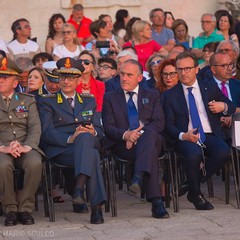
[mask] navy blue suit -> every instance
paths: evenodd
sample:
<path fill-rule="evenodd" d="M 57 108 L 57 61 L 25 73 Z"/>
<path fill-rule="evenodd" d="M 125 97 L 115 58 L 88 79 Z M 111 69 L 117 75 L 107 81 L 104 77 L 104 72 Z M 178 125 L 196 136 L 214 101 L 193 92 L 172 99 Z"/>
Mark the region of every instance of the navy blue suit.
<path fill-rule="evenodd" d="M 87 182 L 90 186 L 90 201 L 93 206 L 101 203 L 106 200 L 104 186 L 100 167 L 99 144 L 99 137 L 103 137 L 103 131 L 100 119 L 101 118 L 100 113 L 96 112 L 96 105 L 95 98 L 90 96 L 76 94 L 75 98 L 74 111 L 60 91 L 56 95 L 44 96 L 39 99 L 38 105 L 42 128 L 42 141 L 43 145 L 42 147 L 48 159 L 52 159 L 59 163 L 74 166 L 75 176 L 83 174 L 89 177 Z M 82 133 L 77 136 L 73 144 L 68 144 L 67 142 L 70 136 L 74 133 L 77 126 L 84 121 L 90 121 L 94 126 L 97 133 L 97 137 L 92 135 L 89 133 Z"/>
<path fill-rule="evenodd" d="M 201 174 L 199 170 L 200 163 L 202 160 L 202 151 L 199 145 L 189 141 L 183 141 L 179 140 L 179 134 L 182 132 L 188 132 L 189 112 L 182 85 L 180 83 L 164 93 L 163 104 L 166 120 L 165 130 L 168 138 L 173 144 L 174 149 L 183 156 L 183 162 L 190 187 L 190 191 L 199 194 L 200 192 L 200 182 L 202 178 Z M 230 115 L 234 113 L 236 108 L 230 100 L 224 96 L 218 87 L 213 83 L 202 80 L 198 82 L 203 102 L 212 131 L 212 134 L 206 134 L 206 139 L 204 143 L 206 146 L 205 153 L 208 157 L 205 166 L 208 175 L 203 178 L 205 180 L 222 167 L 228 158 L 229 153 L 229 149 L 224 140 L 224 136 L 221 125 L 220 120 L 222 113 L 214 114 L 209 110 L 208 103 L 213 100 L 225 102 L 228 106 L 228 114 Z"/>
<path fill-rule="evenodd" d="M 164 116 L 160 102 L 159 92 L 144 88 L 140 86 L 138 96 L 138 112 L 139 118 L 144 124 L 144 132 L 138 140 L 136 145 L 129 149 L 126 148 L 126 143 L 123 139 L 123 133 L 129 129 L 129 125 L 126 100 L 125 98 L 124 91 L 120 88 L 114 91 L 105 94 L 102 113 L 104 130 L 109 141 L 108 147 L 118 156 L 124 159 L 135 161 L 135 172 L 144 172 L 146 175 L 148 180 L 147 187 L 147 200 L 149 201 L 156 197 L 160 197 L 160 192 L 158 170 L 158 163 L 157 159 L 161 151 L 163 140 L 161 135 L 164 125 Z"/>

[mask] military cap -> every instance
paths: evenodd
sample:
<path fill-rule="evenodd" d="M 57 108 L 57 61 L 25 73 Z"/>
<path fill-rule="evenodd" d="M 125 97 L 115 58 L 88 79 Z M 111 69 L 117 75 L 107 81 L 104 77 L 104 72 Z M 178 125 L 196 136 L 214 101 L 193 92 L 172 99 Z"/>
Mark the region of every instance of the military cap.
<path fill-rule="evenodd" d="M 58 60 L 56 64 L 58 69 L 60 69 L 57 71 L 61 74 L 59 75 L 81 75 L 81 73 L 85 70 L 81 63 L 73 58 L 68 57 L 66 58 L 62 58 L 59 60 Z"/>
<path fill-rule="evenodd" d="M 9 58 L 3 57 L 5 58 L 0 58 L 0 76 L 19 76 L 20 73 L 22 73 L 21 69 L 11 60 Z"/>
<path fill-rule="evenodd" d="M 44 62 L 43 65 L 44 70 L 49 81 L 56 83 L 59 83 L 59 77 L 60 75 L 58 71 L 57 72 L 57 68 L 56 61 L 47 61 L 49 62 Z"/>

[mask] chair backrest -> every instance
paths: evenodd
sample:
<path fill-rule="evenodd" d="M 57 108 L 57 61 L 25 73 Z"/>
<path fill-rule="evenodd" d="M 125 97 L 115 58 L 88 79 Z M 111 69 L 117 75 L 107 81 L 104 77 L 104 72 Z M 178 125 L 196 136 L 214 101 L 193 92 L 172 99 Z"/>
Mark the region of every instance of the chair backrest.
<path fill-rule="evenodd" d="M 231 133 L 232 139 L 232 146 L 236 147 L 240 147 L 240 113 L 236 113 L 233 115 L 232 128 L 232 135 Z"/>

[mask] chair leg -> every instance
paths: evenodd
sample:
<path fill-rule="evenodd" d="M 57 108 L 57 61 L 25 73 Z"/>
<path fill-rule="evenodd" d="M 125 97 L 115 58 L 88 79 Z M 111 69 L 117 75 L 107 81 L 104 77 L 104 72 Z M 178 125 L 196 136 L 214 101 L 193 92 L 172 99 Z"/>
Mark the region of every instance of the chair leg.
<path fill-rule="evenodd" d="M 115 175 L 115 161 L 113 157 L 112 156 L 108 156 L 109 176 L 109 180 L 111 196 L 111 207 L 112 217 L 117 217 L 117 201 L 116 192 Z"/>
<path fill-rule="evenodd" d="M 55 212 L 53 199 L 52 190 L 53 192 L 52 176 L 52 167 L 50 162 L 46 162 L 48 163 L 48 168 L 49 174 L 47 175 L 48 181 L 49 186 L 48 186 L 50 190 L 49 191 L 49 195 L 48 193 L 49 199 L 49 221 L 51 222 L 55 222 Z"/>
<path fill-rule="evenodd" d="M 231 149 L 231 156 L 232 168 L 234 180 L 235 191 L 237 203 L 237 207 L 240 208 L 240 204 L 239 187 L 239 175 L 240 171 L 239 166 L 239 154 L 237 149 L 235 149 L 236 151 L 235 150 L 236 156 L 236 166 L 235 164 L 235 160 L 234 156 L 233 149 Z"/>
<path fill-rule="evenodd" d="M 209 198 L 215 197 L 214 196 L 213 183 L 212 178 L 211 176 L 207 181 L 207 183 Z"/>
<path fill-rule="evenodd" d="M 230 161 L 229 161 L 225 164 L 224 168 L 224 172 L 225 186 L 225 203 L 228 204 L 229 204 L 230 194 L 230 170 L 229 172 L 230 165 Z"/>
<path fill-rule="evenodd" d="M 178 163 L 177 156 L 175 152 L 173 152 L 173 160 L 174 167 L 172 167 L 172 160 L 168 162 L 170 163 L 170 169 L 173 169 L 171 170 L 170 170 L 172 182 L 172 190 L 173 202 L 174 212 L 179 212 L 179 204 L 178 187 L 178 177 L 179 179 L 178 172 Z"/>

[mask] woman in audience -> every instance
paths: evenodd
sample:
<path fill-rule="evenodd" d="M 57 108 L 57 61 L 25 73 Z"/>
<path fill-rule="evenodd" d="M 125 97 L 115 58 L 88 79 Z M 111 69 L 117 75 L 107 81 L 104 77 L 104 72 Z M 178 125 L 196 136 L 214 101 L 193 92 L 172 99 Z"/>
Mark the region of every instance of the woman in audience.
<path fill-rule="evenodd" d="M 73 25 L 69 23 L 65 23 L 62 27 L 61 32 L 63 36 L 63 44 L 58 45 L 54 48 L 53 53 L 53 59 L 56 61 L 60 59 L 60 58 L 69 57 L 77 59 L 79 55 L 84 49 L 84 48 L 80 43 L 79 45 L 78 39 L 76 34 L 76 30 L 74 26 Z"/>
<path fill-rule="evenodd" d="M 126 33 L 126 26 L 128 22 L 130 19 L 130 17 L 128 11 L 125 9 L 119 9 L 116 13 L 115 17 L 116 19 L 115 23 L 113 25 L 114 31 L 116 35 L 122 39 L 123 39 Z"/>
<path fill-rule="evenodd" d="M 159 67 L 161 63 L 165 58 L 165 57 L 158 53 L 154 53 L 153 55 L 148 58 L 146 65 L 146 69 L 148 72 L 150 78 L 147 81 L 148 86 L 151 88 L 155 88 L 157 83 L 160 79 L 159 72 Z"/>
<path fill-rule="evenodd" d="M 172 25 L 175 20 L 174 16 L 173 16 L 172 12 L 164 12 L 165 18 L 165 27 L 171 29 L 172 27 Z"/>
<path fill-rule="evenodd" d="M 184 20 L 182 19 L 178 19 L 173 22 L 172 29 L 174 33 L 175 39 L 177 45 L 179 44 L 184 46 L 188 49 L 191 49 L 193 45 L 194 39 L 194 37 L 190 36 L 189 37 L 188 30 L 188 26 Z"/>
<path fill-rule="evenodd" d="M 133 24 L 132 29 L 132 38 L 129 42 L 125 43 L 123 47 L 128 46 L 133 46 L 136 50 L 138 56 L 138 60 L 141 65 L 142 65 L 143 69 L 143 70 L 147 70 L 145 66 L 148 59 L 153 53 L 158 52 L 165 56 L 168 54 L 168 51 L 154 40 L 152 40 L 152 34 L 151 25 L 149 22 L 142 20 L 138 20 Z"/>
<path fill-rule="evenodd" d="M 231 40 L 238 44 L 238 38 L 236 34 L 234 32 L 234 21 L 232 15 L 227 12 L 219 16 L 219 21 L 217 23 L 217 29 L 221 31 L 226 41 L 227 40 Z"/>
<path fill-rule="evenodd" d="M 40 89 L 45 82 L 46 80 L 46 75 L 43 69 L 38 67 L 34 67 L 29 71 L 27 83 L 27 87 L 26 92 L 31 92 Z"/>
<path fill-rule="evenodd" d="M 97 111 L 100 112 L 102 111 L 103 97 L 105 90 L 105 84 L 102 82 L 94 78 L 93 74 L 95 70 L 96 64 L 96 60 L 93 54 L 85 50 L 79 55 L 79 60 L 82 64 L 85 69 L 80 78 L 80 84 L 77 86 L 76 91 L 80 93 L 88 93 L 93 94 L 96 100 L 97 107 Z"/>
<path fill-rule="evenodd" d="M 178 82 L 179 81 L 178 76 L 176 69 L 176 61 L 173 59 L 165 59 L 167 60 L 163 60 L 160 65 L 158 75 L 159 73 L 159 81 L 158 81 L 156 86 L 159 90 L 162 93 L 171 88 L 175 86 Z"/>
<path fill-rule="evenodd" d="M 45 45 L 45 51 L 51 55 L 52 55 L 54 47 L 63 43 L 63 36 L 61 33 L 61 29 L 64 23 L 66 22 L 64 16 L 61 14 L 53 14 L 49 21 L 48 34 L 47 39 Z"/>
<path fill-rule="evenodd" d="M 128 22 L 126 25 L 126 33 L 124 37 L 124 41 L 127 42 L 132 39 L 132 27 L 134 23 L 138 20 L 141 20 L 141 18 L 137 17 L 132 17 Z"/>

